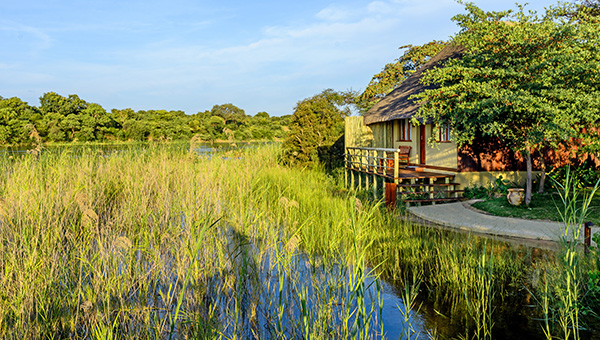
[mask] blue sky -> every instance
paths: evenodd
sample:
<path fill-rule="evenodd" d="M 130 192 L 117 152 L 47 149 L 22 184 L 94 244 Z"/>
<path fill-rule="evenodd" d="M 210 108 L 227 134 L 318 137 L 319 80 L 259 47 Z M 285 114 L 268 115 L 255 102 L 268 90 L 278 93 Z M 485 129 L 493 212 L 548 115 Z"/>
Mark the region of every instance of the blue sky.
<path fill-rule="evenodd" d="M 184 110 L 188 115 L 209 109 L 216 104 L 232 103 L 252 115 L 264 110 L 272 115 L 290 114 L 298 101 L 329 88 L 336 90 L 363 90 L 373 75 L 385 65 L 401 55 L 400 45 L 421 44 L 435 39 L 446 40 L 459 30 L 450 17 L 463 12 L 463 6 L 453 0 L 301 1 L 96 0 L 1 0 L 0 6 L 0 96 L 7 98 L 15 96 L 37 106 L 42 93 L 53 91 L 62 95 L 77 94 L 86 101 L 100 104 L 107 110 L 115 108 Z M 478 6 L 486 10 L 502 10 L 516 7 L 513 0 L 475 0 Z M 528 8 L 540 11 L 555 2 L 530 0 Z"/>

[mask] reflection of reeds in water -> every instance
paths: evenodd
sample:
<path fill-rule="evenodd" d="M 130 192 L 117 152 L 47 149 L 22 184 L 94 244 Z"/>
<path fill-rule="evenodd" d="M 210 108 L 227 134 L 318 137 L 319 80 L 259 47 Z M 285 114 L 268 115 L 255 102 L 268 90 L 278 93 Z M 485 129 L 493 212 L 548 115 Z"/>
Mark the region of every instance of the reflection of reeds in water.
<path fill-rule="evenodd" d="M 169 150 L 167 145 L 144 149 L 134 149 L 107 157 L 98 157 L 94 153 L 73 157 L 67 154 L 41 154 L 37 159 L 25 157 L 16 161 L 3 160 L 2 169 L 9 169 L 0 190 L 0 268 L 0 338 L 7 338 L 208 338 L 291 338 L 370 337 L 376 324 L 367 303 L 369 273 L 366 269 L 364 236 L 370 220 L 367 215 L 378 208 L 366 205 L 358 212 L 354 198 L 333 197 L 329 194 L 330 180 L 323 174 L 278 168 L 273 147 L 250 151 L 243 157 L 232 159 L 191 157 L 182 150 Z"/>
<path fill-rule="evenodd" d="M 376 273 L 393 278 L 410 277 L 415 270 L 422 274 L 411 284 L 430 294 L 452 323 L 464 324 L 467 319 L 491 327 L 491 319 L 469 316 L 463 287 L 474 287 L 476 281 L 486 285 L 493 272 L 480 271 L 493 263 L 494 284 L 469 290 L 468 301 L 501 296 L 507 285 L 522 285 L 525 270 L 521 254 L 495 243 L 493 255 L 481 240 L 432 230 L 404 222 L 373 203 L 340 193 L 334 180 L 319 172 L 281 167 L 277 163 L 277 148 L 269 147 L 239 151 L 244 157 L 197 157 L 181 148 L 171 149 L 168 144 L 128 150 L 102 158 L 95 154 L 42 153 L 38 158 L 0 159 L 0 168 L 7 175 L 0 180 L 0 338 L 257 338 L 373 338 L 386 331 L 382 309 L 382 292 Z M 407 311 L 415 311 L 418 288 L 411 289 L 406 296 Z M 408 316 L 405 325 L 414 337 L 419 326 Z"/>

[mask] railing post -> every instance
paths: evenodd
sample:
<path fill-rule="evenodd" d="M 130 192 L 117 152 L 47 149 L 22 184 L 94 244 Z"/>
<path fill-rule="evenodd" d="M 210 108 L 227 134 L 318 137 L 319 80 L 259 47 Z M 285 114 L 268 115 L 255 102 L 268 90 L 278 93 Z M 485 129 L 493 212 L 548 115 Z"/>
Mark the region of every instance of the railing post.
<path fill-rule="evenodd" d="M 365 190 L 369 190 L 369 150 L 364 150 L 364 154 L 363 157 L 365 160 Z"/>
<path fill-rule="evenodd" d="M 350 173 L 351 179 L 351 185 L 350 187 L 352 191 L 354 191 L 355 185 L 355 165 L 354 160 L 355 162 L 355 150 L 353 147 L 350 157 L 351 163 L 350 167 L 351 169 Z"/>
<path fill-rule="evenodd" d="M 429 183 L 430 185 L 426 191 L 429 191 L 429 198 L 432 200 L 434 199 L 434 187 L 431 185 L 434 183 L 435 179 L 431 178 L 429 178 Z M 435 201 L 432 201 L 432 205 L 435 205 Z"/>
<path fill-rule="evenodd" d="M 361 149 L 359 149 L 359 153 L 358 172 L 358 190 L 362 190 L 362 178 L 363 154 L 363 150 Z"/>
<path fill-rule="evenodd" d="M 396 206 L 397 194 L 397 186 L 395 182 L 386 182 L 385 185 L 385 207 L 391 210 L 395 210 Z"/>
<path fill-rule="evenodd" d="M 349 156 L 349 151 L 348 147 L 345 148 L 344 159 L 344 182 L 346 189 L 349 185 L 348 180 L 348 174 L 349 162 L 348 164 Z"/>
<path fill-rule="evenodd" d="M 373 194 L 373 199 L 376 200 L 377 200 L 377 181 L 376 166 L 377 160 L 376 156 L 377 152 L 376 150 L 373 150 L 372 154 L 371 152 L 373 158 L 371 158 L 372 162 L 372 168 Z"/>
<path fill-rule="evenodd" d="M 400 152 L 396 151 L 394 153 L 394 183 L 398 184 L 399 170 L 399 153 Z"/>

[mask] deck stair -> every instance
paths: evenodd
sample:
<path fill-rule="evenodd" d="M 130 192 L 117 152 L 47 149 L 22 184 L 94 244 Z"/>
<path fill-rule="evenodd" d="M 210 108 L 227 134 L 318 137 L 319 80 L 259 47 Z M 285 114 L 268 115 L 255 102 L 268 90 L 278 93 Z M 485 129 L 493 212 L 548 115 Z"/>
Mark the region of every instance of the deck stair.
<path fill-rule="evenodd" d="M 463 191 L 455 188 L 461 184 L 450 181 L 455 177 L 450 175 L 442 178 L 412 179 L 410 184 L 397 183 L 397 194 L 405 204 L 407 208 L 412 204 L 420 205 L 424 203 L 429 203 L 433 204 L 440 203 L 457 201 L 462 200 L 462 195 Z M 444 180 L 444 182 L 439 182 L 440 180 Z"/>

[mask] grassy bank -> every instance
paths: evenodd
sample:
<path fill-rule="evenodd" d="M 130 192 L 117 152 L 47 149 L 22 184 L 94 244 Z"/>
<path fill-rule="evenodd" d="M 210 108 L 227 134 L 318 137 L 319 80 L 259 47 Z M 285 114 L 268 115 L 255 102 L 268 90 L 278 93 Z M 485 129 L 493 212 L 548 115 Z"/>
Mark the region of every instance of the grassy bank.
<path fill-rule="evenodd" d="M 427 297 L 433 301 L 423 306 L 444 315 L 445 323 L 426 320 L 426 327 L 444 334 L 489 338 L 493 332 L 503 334 L 513 325 L 502 320 L 506 315 L 496 306 L 522 304 L 532 256 L 530 250 L 463 235 L 451 234 L 407 224 L 372 202 L 360 201 L 340 188 L 333 179 L 320 172 L 278 166 L 276 147 L 265 147 L 200 156 L 183 148 L 160 144 L 144 148 L 137 147 L 108 155 L 93 151 L 74 155 L 68 151 L 0 158 L 0 264 L 0 338 L 44 338 L 116 339 L 120 338 L 175 339 L 198 338 L 372 338 L 386 330 L 379 297 L 382 293 L 375 277 L 382 276 L 408 289 L 405 301 Z M 403 324 L 410 335 L 413 318 Z"/>
<path fill-rule="evenodd" d="M 511 206 L 505 196 L 497 198 L 488 199 L 484 201 L 473 204 L 473 207 L 497 216 L 510 217 L 538 220 L 542 220 L 561 221 L 562 202 L 559 193 L 555 192 L 539 194 L 533 194 L 531 203 L 528 207 L 524 205 L 518 206 Z M 600 196 L 596 194 L 591 203 L 589 210 L 588 220 L 600 227 Z M 583 195 L 577 200 L 580 204 L 583 200 Z"/>

